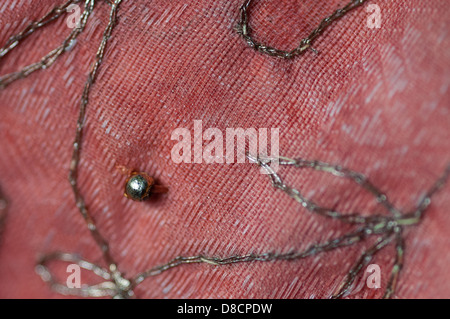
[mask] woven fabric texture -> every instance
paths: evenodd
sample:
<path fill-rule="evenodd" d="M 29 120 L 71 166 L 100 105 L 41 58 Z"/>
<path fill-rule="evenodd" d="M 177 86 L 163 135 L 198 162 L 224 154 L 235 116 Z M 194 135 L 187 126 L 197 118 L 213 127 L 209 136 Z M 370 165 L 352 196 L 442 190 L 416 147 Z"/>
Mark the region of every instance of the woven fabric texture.
<path fill-rule="evenodd" d="M 350 227 L 307 212 L 284 193 L 274 189 L 255 164 L 175 164 L 171 159 L 173 129 L 184 127 L 193 132 L 194 120 L 202 120 L 203 128 L 280 128 L 280 155 L 318 160 L 339 164 L 365 174 L 400 208 L 409 210 L 440 175 L 450 159 L 450 8 L 446 0 L 369 1 L 381 7 L 381 29 L 368 28 L 366 5 L 356 9 L 331 26 L 313 45 L 320 53 L 309 52 L 292 60 L 279 60 L 251 50 L 234 29 L 239 19 L 240 0 L 224 1 L 135 0 L 121 2 L 118 19 L 88 105 L 80 165 L 80 189 L 102 235 L 107 239 L 121 271 L 129 277 L 180 255 L 227 256 L 252 252 L 281 251 L 304 248 L 313 243 L 343 234 Z M 103 265 L 101 254 L 76 207 L 67 178 L 80 97 L 86 77 L 108 19 L 109 5 L 100 0 L 75 46 L 47 69 L 38 71 L 0 91 L 0 186 L 10 202 L 0 250 L 0 297 L 60 298 L 33 271 L 38 255 L 56 250 L 81 254 L 83 258 Z M 140 298 L 328 298 L 367 245 L 363 243 L 301 260 L 219 266 L 187 264 L 146 280 L 134 290 Z M 450 185 L 433 198 L 433 202 L 422 224 L 407 229 L 405 263 L 396 296 L 401 298 L 450 297 L 449 273 L 450 217 Z M 316 1 L 280 0 L 256 2 L 249 13 L 254 37 L 280 49 L 293 49 L 321 20 L 347 1 L 334 0 L 316 5 Z M 380 212 L 370 196 L 354 185 L 316 173 L 283 168 L 278 173 L 318 202 L 368 214 Z M 60 44 L 70 31 L 63 17 L 33 35 L 3 59 L 0 69 L 2 75 L 35 61 Z M 0 3 L 0 44 L 63 1 L 7 1 Z M 133 202 L 122 196 L 125 178 L 117 167 L 122 165 L 147 172 L 170 189 L 169 193 L 147 202 Z M 393 262 L 394 250 L 392 244 L 373 260 L 381 267 L 384 288 Z M 359 287 L 350 297 L 379 298 L 383 290 Z M 64 281 L 65 263 L 54 263 L 51 268 Z M 83 272 L 82 283 L 99 282 L 93 275 Z"/>

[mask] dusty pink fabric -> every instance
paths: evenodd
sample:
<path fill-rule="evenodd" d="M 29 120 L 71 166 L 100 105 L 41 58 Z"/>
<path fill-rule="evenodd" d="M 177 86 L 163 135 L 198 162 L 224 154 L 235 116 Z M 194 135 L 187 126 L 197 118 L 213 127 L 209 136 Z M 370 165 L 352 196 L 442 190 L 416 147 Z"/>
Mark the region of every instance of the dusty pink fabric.
<path fill-rule="evenodd" d="M 205 254 L 219 256 L 305 248 L 310 244 L 349 231 L 339 223 L 309 213 L 282 192 L 273 190 L 268 179 L 252 164 L 175 164 L 170 158 L 172 130 L 183 127 L 193 130 L 193 120 L 202 120 L 204 128 L 280 128 L 280 154 L 337 163 L 366 174 L 403 210 L 414 206 L 423 192 L 437 179 L 450 159 L 450 93 L 449 8 L 447 1 L 369 1 L 381 7 L 382 21 L 381 29 L 369 29 L 366 24 L 369 14 L 363 6 L 330 27 L 314 46 L 321 54 L 310 52 L 289 62 L 275 59 L 249 49 L 235 31 L 241 1 L 123 1 L 119 10 L 119 24 L 115 29 L 89 103 L 81 159 L 80 176 L 81 190 L 102 234 L 109 240 L 113 256 L 118 260 L 120 270 L 129 277 L 179 255 Z M 0 92 L 0 185 L 11 203 L 0 250 L 0 297 L 58 298 L 33 271 L 38 254 L 58 250 L 81 254 L 87 260 L 102 263 L 101 255 L 77 210 L 67 178 L 81 91 L 109 14 L 108 4 L 99 0 L 85 31 L 75 46 L 47 70 L 39 71 Z M 159 298 L 328 298 L 366 246 L 362 244 L 299 261 L 241 264 L 231 266 L 185 265 L 145 281 L 135 291 L 138 297 Z M 406 231 L 406 254 L 397 297 L 450 297 L 449 265 L 450 185 L 437 195 L 423 223 Z M 251 23 L 259 40 L 279 48 L 292 49 L 319 21 L 347 1 L 335 0 L 316 5 L 311 1 L 260 1 L 251 8 Z M 279 173 L 317 201 L 347 211 L 362 210 L 368 213 L 379 213 L 370 197 L 352 184 L 308 172 L 282 168 Z M 35 61 L 60 43 L 70 31 L 62 19 L 34 35 L 2 61 L 0 71 L 2 75 Z M 30 20 L 39 18 L 59 1 L 28 2 L 7 0 L 0 4 L 0 44 L 22 29 Z M 171 189 L 158 199 L 140 204 L 122 197 L 125 177 L 118 171 L 119 164 L 146 171 Z M 383 287 L 387 281 L 395 250 L 391 245 L 374 260 L 381 266 Z M 364 288 L 352 296 L 360 298 L 380 297 L 383 291 Z M 64 279 L 65 264 L 56 262 L 52 268 Z M 97 279 L 85 273 L 83 283 L 94 283 Z"/>

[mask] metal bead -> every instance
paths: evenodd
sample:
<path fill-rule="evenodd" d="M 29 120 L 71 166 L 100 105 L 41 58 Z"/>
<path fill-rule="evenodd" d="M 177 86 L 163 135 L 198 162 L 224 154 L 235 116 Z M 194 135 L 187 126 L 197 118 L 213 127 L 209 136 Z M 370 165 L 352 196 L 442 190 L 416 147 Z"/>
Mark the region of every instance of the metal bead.
<path fill-rule="evenodd" d="M 125 190 L 124 196 L 133 200 L 138 201 L 142 201 L 146 199 L 150 196 L 152 188 L 154 184 L 154 179 L 146 174 L 141 172 L 133 172 L 126 181 Z"/>

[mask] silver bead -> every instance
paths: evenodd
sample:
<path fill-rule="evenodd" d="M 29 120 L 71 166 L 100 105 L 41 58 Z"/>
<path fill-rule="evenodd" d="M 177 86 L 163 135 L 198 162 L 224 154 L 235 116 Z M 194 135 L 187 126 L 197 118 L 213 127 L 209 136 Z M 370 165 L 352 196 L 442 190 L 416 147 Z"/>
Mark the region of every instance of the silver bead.
<path fill-rule="evenodd" d="M 143 201 L 147 199 L 154 193 L 168 193 L 168 188 L 161 185 L 155 185 L 155 180 L 147 174 L 143 172 L 139 172 L 133 171 L 126 180 L 124 196 L 135 201 Z"/>
<path fill-rule="evenodd" d="M 133 172 L 129 177 L 126 182 L 124 196 L 136 201 L 142 201 L 146 199 L 150 196 L 150 191 L 154 184 L 154 179 L 144 173 Z"/>

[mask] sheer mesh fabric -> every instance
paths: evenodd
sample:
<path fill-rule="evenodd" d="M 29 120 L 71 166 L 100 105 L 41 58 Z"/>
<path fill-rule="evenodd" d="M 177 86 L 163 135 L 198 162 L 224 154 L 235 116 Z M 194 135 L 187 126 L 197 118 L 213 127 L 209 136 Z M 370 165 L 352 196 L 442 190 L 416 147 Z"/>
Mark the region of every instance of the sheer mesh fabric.
<path fill-rule="evenodd" d="M 280 128 L 280 153 L 289 156 L 325 160 L 365 173 L 401 208 L 412 208 L 426 189 L 435 181 L 450 159 L 450 89 L 449 22 L 444 18 L 450 14 L 446 1 L 378 1 L 382 15 L 381 29 L 369 29 L 365 23 L 369 15 L 362 6 L 327 30 L 314 46 L 320 54 L 309 53 L 290 61 L 275 59 L 249 49 L 235 31 L 241 1 L 123 1 L 118 12 L 119 22 L 114 31 L 88 105 L 79 177 L 80 189 L 102 235 L 107 239 L 121 271 L 130 276 L 180 255 L 208 254 L 221 256 L 269 251 L 289 251 L 349 230 L 340 223 L 315 216 L 300 208 L 290 197 L 276 191 L 253 164 L 175 164 L 170 158 L 172 130 L 183 127 L 193 130 L 194 120 L 203 120 L 203 128 Z M 0 252 L 0 297 L 58 297 L 33 271 L 38 254 L 55 250 L 74 252 L 102 265 L 101 255 L 76 208 L 67 178 L 81 91 L 108 17 L 108 3 L 99 1 L 76 45 L 49 68 L 37 72 L 0 91 L 0 186 L 10 202 Z M 327 298 L 367 245 L 361 244 L 299 261 L 240 264 L 228 266 L 186 265 L 149 279 L 135 290 L 137 297 L 154 298 Z M 450 217 L 446 213 L 450 200 L 448 185 L 437 195 L 423 223 L 406 231 L 407 249 L 397 297 L 450 297 L 450 287 L 442 284 L 447 278 Z M 252 8 L 250 21 L 255 37 L 283 50 L 294 47 L 324 17 L 346 1 L 334 0 L 318 6 L 311 1 L 259 1 Z M 377 211 L 369 197 L 351 186 L 313 173 L 285 169 L 285 178 L 325 204 L 372 213 Z M 37 60 L 56 46 L 70 33 L 63 18 L 28 38 L 19 49 L 5 57 L 0 66 L 3 75 Z M 40 17 L 61 1 L 6 1 L 0 5 L 0 44 L 22 29 L 25 23 Z M 144 203 L 136 203 L 123 198 L 124 177 L 116 167 L 122 165 L 148 172 L 171 189 L 168 194 Z M 393 252 L 392 246 L 375 258 L 382 270 L 382 282 L 385 286 Z M 382 290 L 362 289 L 353 295 L 360 298 L 380 297 Z M 54 270 L 64 279 L 65 265 L 56 263 Z M 97 280 L 88 273 L 83 273 L 83 284 Z"/>

